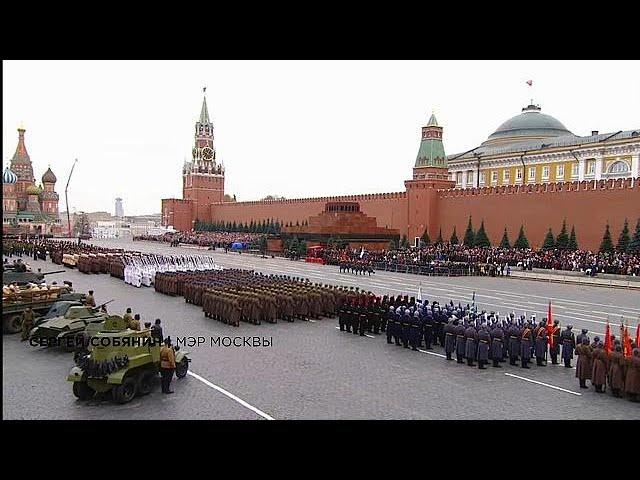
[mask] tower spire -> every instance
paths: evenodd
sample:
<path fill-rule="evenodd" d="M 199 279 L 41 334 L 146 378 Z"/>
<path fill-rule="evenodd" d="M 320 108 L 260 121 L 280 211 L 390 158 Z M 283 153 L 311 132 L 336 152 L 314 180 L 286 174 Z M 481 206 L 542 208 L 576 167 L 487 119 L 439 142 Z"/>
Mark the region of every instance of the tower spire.
<path fill-rule="evenodd" d="M 199 123 L 203 124 L 209 124 L 210 122 L 207 105 L 206 100 L 206 96 L 204 96 L 206 91 L 206 87 L 203 87 L 203 100 Z"/>

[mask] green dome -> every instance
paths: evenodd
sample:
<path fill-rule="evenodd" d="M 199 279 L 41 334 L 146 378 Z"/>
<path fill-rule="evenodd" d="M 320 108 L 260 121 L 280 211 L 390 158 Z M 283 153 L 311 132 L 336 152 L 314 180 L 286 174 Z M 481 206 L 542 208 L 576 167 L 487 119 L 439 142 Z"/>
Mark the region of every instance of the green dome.
<path fill-rule="evenodd" d="M 522 109 L 522 113 L 511 118 L 498 127 L 494 133 L 490 135 L 484 144 L 506 144 L 522 142 L 535 139 L 573 135 L 561 122 L 552 116 L 540 113 L 540 107 L 535 105 L 530 105 Z"/>

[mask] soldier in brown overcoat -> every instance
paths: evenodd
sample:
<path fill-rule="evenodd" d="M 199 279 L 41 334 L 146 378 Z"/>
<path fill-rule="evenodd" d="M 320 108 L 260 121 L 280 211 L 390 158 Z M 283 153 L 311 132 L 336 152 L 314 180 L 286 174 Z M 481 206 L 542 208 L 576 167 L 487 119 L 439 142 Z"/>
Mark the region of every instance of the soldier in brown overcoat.
<path fill-rule="evenodd" d="M 635 348 L 633 351 L 633 356 L 625 359 L 626 374 L 625 377 L 625 392 L 630 400 L 636 402 L 640 401 L 640 348 Z"/>
<path fill-rule="evenodd" d="M 603 343 L 599 342 L 593 352 L 593 366 L 591 382 L 594 386 L 597 393 L 604 393 L 604 389 L 606 388 L 606 383 L 607 365 L 606 367 L 607 355 L 603 348 Z"/>
<path fill-rule="evenodd" d="M 586 380 L 591 380 L 593 367 L 591 358 L 592 356 L 592 349 L 589 343 L 589 338 L 582 338 L 582 344 L 576 348 L 576 353 L 578 357 L 576 368 L 576 376 L 579 380 L 580 388 L 588 388 L 586 384 Z"/>
<path fill-rule="evenodd" d="M 616 397 L 622 397 L 621 393 L 624 389 L 624 382 L 625 378 L 624 367 L 624 358 L 621 345 L 617 344 L 614 350 L 609 357 L 609 366 L 608 370 L 609 376 L 609 384 L 613 394 Z"/>

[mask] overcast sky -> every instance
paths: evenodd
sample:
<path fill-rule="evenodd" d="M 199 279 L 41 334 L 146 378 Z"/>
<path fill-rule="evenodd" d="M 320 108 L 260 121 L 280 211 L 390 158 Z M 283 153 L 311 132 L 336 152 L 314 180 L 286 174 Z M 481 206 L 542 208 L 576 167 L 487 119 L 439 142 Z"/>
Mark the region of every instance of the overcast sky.
<path fill-rule="evenodd" d="M 640 61 L 8 61 L 3 63 L 3 168 L 9 163 L 17 144 L 17 128 L 22 121 L 26 129 L 26 143 L 38 182 L 49 164 L 58 178 L 57 190 L 61 197 L 60 211 L 65 210 L 64 189 L 74 158 L 79 158 L 68 190 L 71 209 L 114 212 L 114 199 L 121 195 L 126 215 L 160 213 L 160 198 L 181 197 L 181 170 L 184 159 L 192 154 L 194 125 L 201 109 L 203 85 L 207 87 L 207 102 L 215 129 L 217 153 L 226 166 L 226 193 L 236 194 L 238 201 L 259 199 L 270 194 L 293 198 L 313 196 L 403 191 L 419 148 L 420 130 L 434 109 L 442 127 L 446 154 L 467 151 L 482 142 L 504 121 L 520 112 L 531 98 L 575 134 L 584 136 L 597 129 L 600 133 L 640 128 Z"/>

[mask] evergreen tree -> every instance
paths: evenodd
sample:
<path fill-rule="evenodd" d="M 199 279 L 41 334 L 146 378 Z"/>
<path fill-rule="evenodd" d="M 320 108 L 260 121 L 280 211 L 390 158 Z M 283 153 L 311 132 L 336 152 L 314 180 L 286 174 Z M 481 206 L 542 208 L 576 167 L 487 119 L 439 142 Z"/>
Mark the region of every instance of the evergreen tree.
<path fill-rule="evenodd" d="M 397 245 L 395 240 L 390 240 L 388 247 L 388 250 L 395 250 L 397 249 Z"/>
<path fill-rule="evenodd" d="M 454 226 L 453 232 L 450 238 L 450 244 L 453 245 L 457 245 L 459 244 L 459 240 L 456 233 L 456 227 Z"/>
<path fill-rule="evenodd" d="M 631 239 L 629 234 L 628 221 L 625 217 L 623 229 L 619 236 L 618 243 L 615 249 L 620 252 L 627 252 Z"/>
<path fill-rule="evenodd" d="M 266 221 L 264 218 L 261 225 L 260 233 L 266 233 L 267 231 L 266 225 Z"/>
<path fill-rule="evenodd" d="M 555 241 L 551 228 L 549 228 L 549 229 L 544 240 L 544 242 L 542 248 L 544 250 L 549 250 L 554 248 L 555 246 Z"/>
<path fill-rule="evenodd" d="M 607 223 L 599 251 L 602 252 L 613 252 L 614 248 L 611 237 L 609 224 Z"/>
<path fill-rule="evenodd" d="M 399 246 L 403 249 L 405 249 L 409 247 L 409 245 L 408 240 L 406 235 L 403 235 L 401 241 L 401 245 Z"/>
<path fill-rule="evenodd" d="M 629 242 L 628 249 L 627 248 L 628 253 L 640 253 L 640 218 L 639 218 L 636 225 L 635 232 L 630 243 Z"/>
<path fill-rule="evenodd" d="M 490 247 L 491 243 L 486 233 L 484 226 L 484 222 L 482 219 L 481 225 L 478 231 L 475 236 L 474 245 L 480 247 Z"/>
<path fill-rule="evenodd" d="M 266 254 L 268 244 L 267 241 L 267 237 L 263 235 L 260 240 L 260 249 L 263 254 Z"/>
<path fill-rule="evenodd" d="M 231 228 L 232 228 L 231 232 L 236 232 L 238 231 L 238 227 L 235 221 L 234 221 Z"/>
<path fill-rule="evenodd" d="M 500 244 L 500 248 L 506 249 L 510 249 L 511 247 L 508 236 L 507 232 L 507 228 L 505 227 L 502 239 Z"/>
<path fill-rule="evenodd" d="M 421 239 L 425 246 L 426 245 L 430 245 L 431 243 L 431 241 L 428 233 L 428 229 L 425 229 L 425 230 Z"/>
<path fill-rule="evenodd" d="M 230 221 L 229 220 L 226 224 L 225 232 L 226 230 L 226 232 L 230 232 L 231 230 L 232 225 Z"/>
<path fill-rule="evenodd" d="M 296 222 L 296 227 L 299 227 L 300 225 L 298 219 Z"/>
<path fill-rule="evenodd" d="M 297 253 L 299 250 L 299 242 L 297 237 L 293 237 L 293 238 L 290 243 L 289 248 L 290 251 Z"/>
<path fill-rule="evenodd" d="M 561 231 L 558 235 L 555 243 L 557 248 L 561 249 L 563 250 L 568 249 L 569 241 L 569 237 L 567 233 L 566 220 L 563 220 Z"/>
<path fill-rule="evenodd" d="M 471 216 L 470 215 L 468 225 L 465 233 L 463 241 L 463 245 L 466 246 L 472 247 L 474 245 L 475 239 L 475 234 L 473 229 L 472 224 Z"/>
<path fill-rule="evenodd" d="M 194 223 L 194 229 L 196 232 L 201 230 L 202 226 L 200 220 L 196 219 Z"/>
<path fill-rule="evenodd" d="M 572 251 L 574 251 L 578 250 L 578 246 L 576 236 L 575 230 L 575 226 L 573 224 L 567 248 Z"/>
<path fill-rule="evenodd" d="M 440 227 L 439 232 L 439 234 L 437 238 L 435 243 L 436 245 L 440 245 L 443 244 L 442 231 Z"/>
<path fill-rule="evenodd" d="M 298 250 L 298 255 L 301 257 L 306 256 L 307 250 L 307 245 L 305 240 L 301 240 L 299 243 Z"/>
<path fill-rule="evenodd" d="M 281 229 L 281 223 L 278 221 L 276 221 L 275 226 L 275 233 L 278 234 L 280 233 Z"/>
<path fill-rule="evenodd" d="M 530 245 L 524 231 L 524 227 L 525 226 L 521 225 L 518 238 L 514 244 L 514 248 L 519 249 L 526 249 L 530 248 Z"/>

